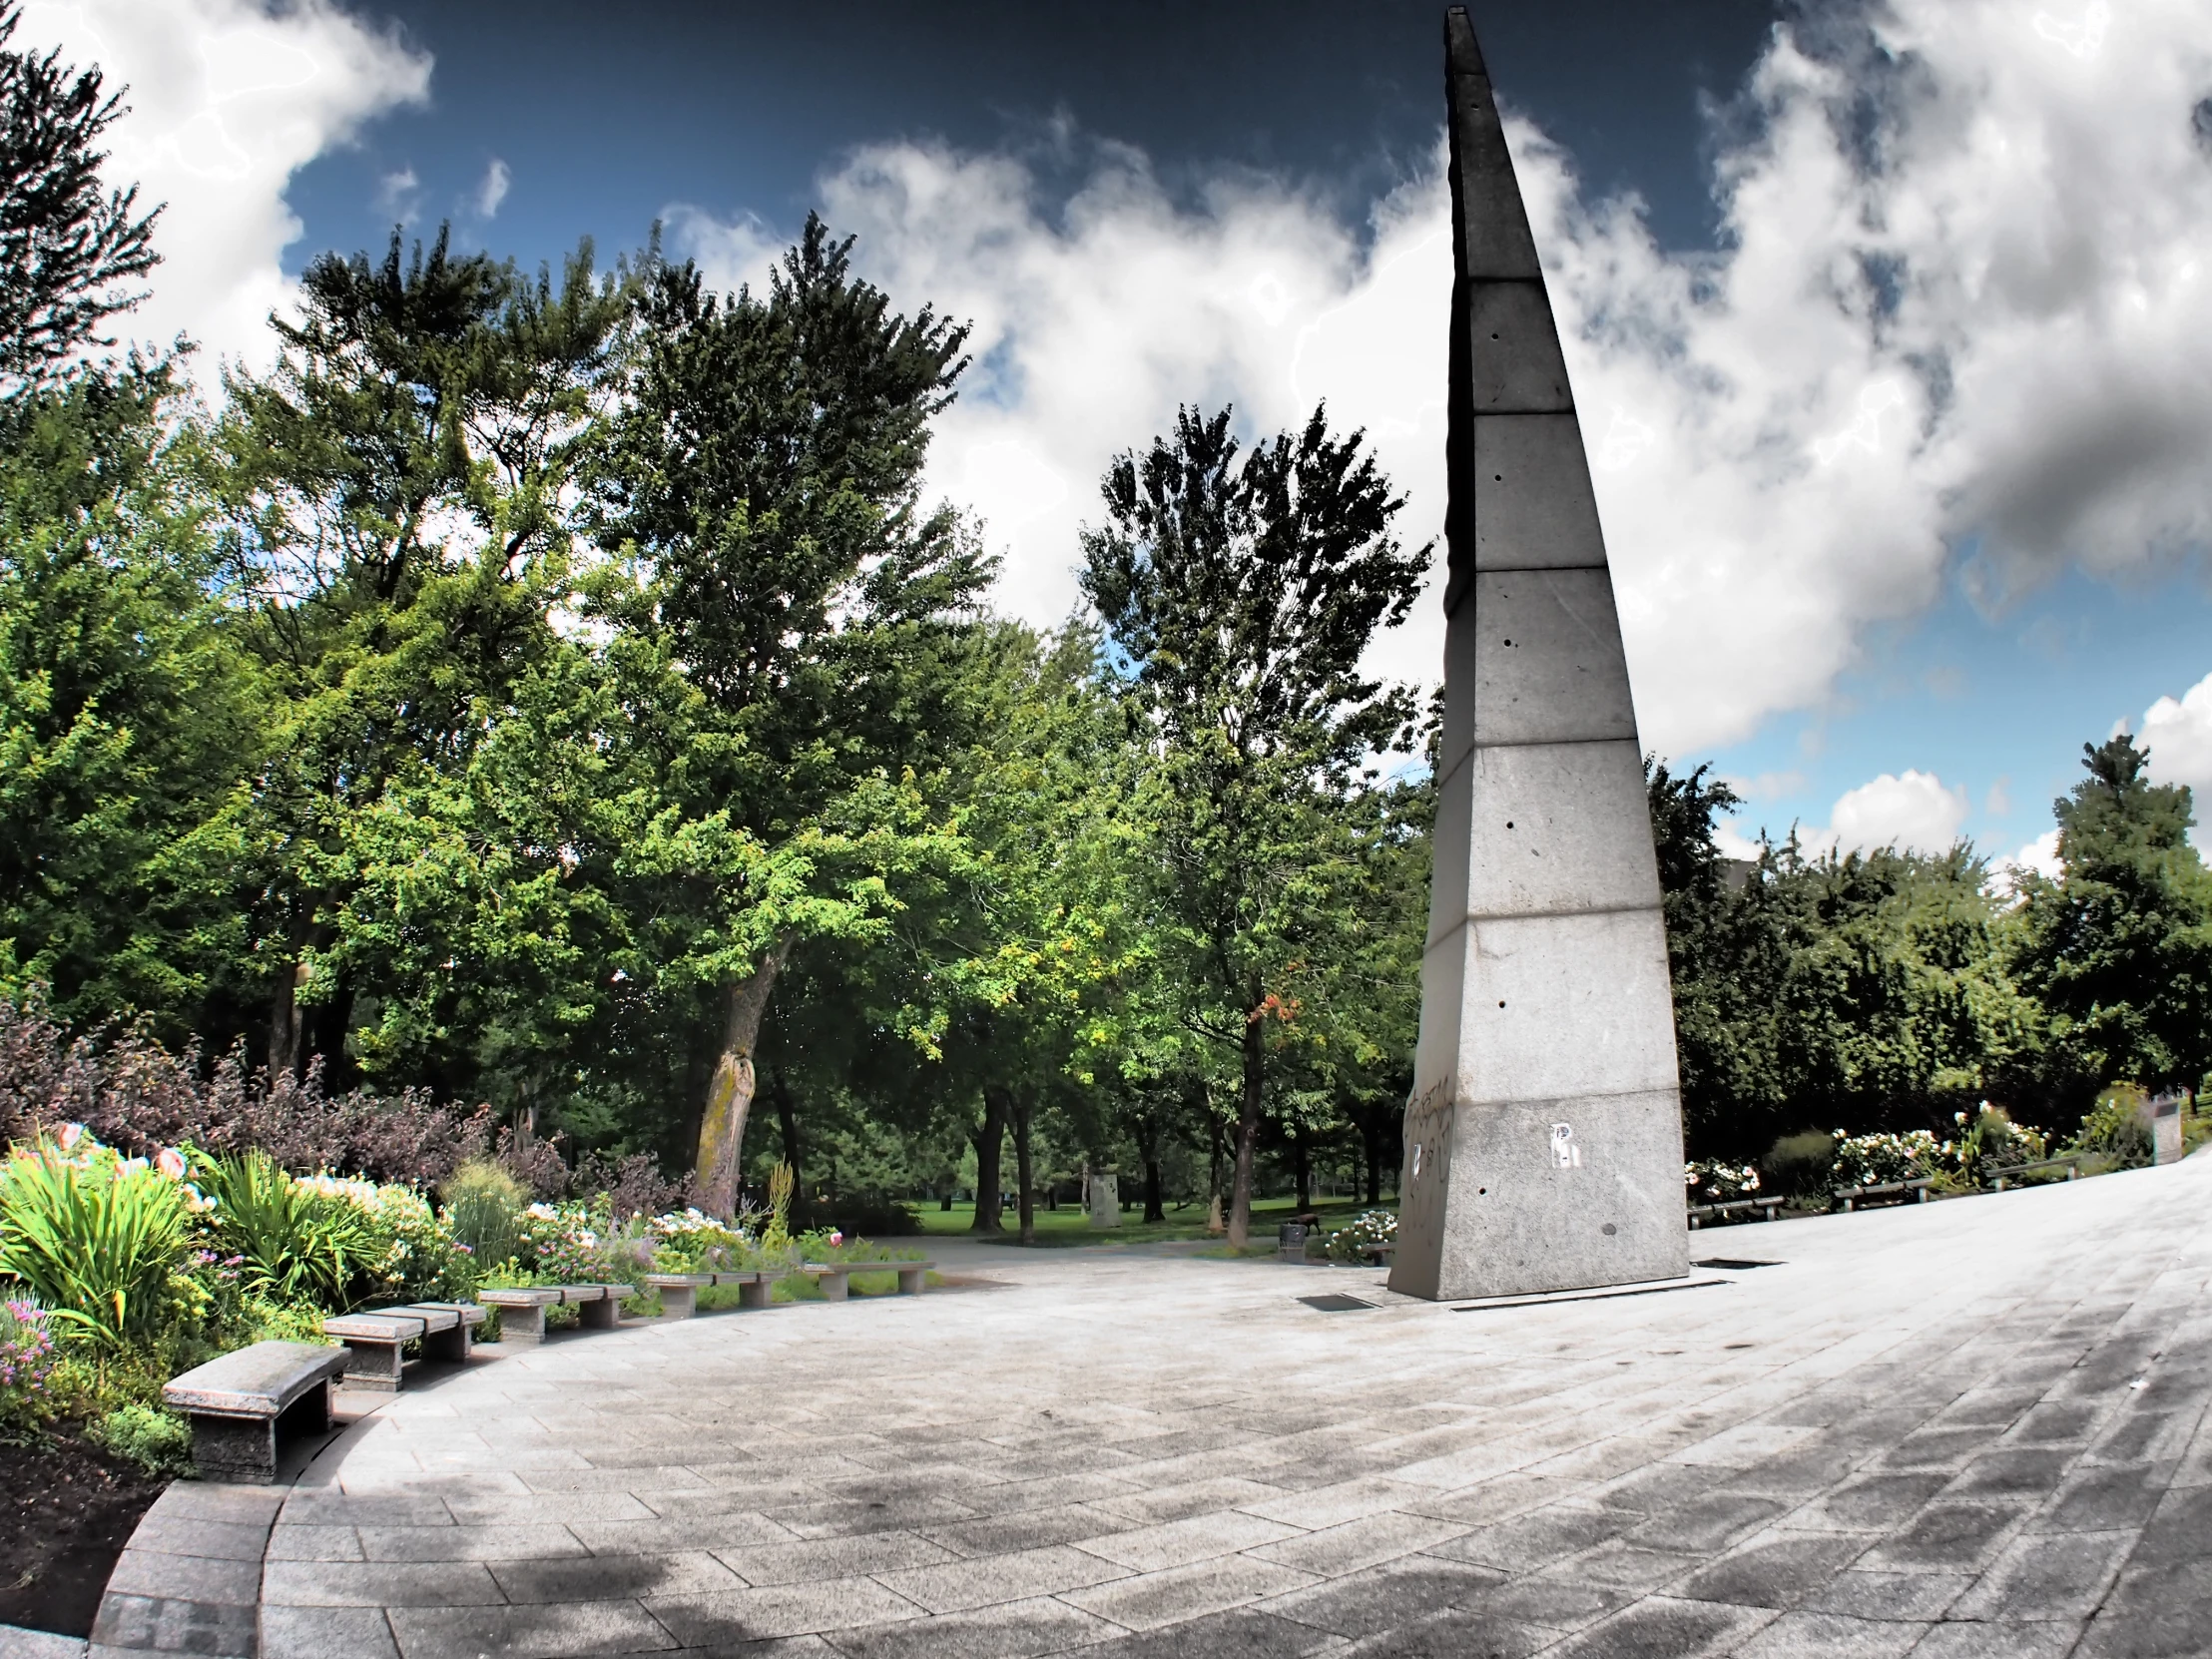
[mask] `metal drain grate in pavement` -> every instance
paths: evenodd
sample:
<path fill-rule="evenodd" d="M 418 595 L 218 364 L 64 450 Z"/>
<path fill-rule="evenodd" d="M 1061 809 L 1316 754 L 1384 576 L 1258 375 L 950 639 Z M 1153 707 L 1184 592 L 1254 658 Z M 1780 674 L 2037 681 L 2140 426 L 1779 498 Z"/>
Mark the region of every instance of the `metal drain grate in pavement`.
<path fill-rule="evenodd" d="M 1325 1312 L 1343 1312 L 1375 1309 L 1376 1305 L 1348 1295 L 1331 1293 L 1298 1298 L 1300 1302 L 1318 1311 Z"/>

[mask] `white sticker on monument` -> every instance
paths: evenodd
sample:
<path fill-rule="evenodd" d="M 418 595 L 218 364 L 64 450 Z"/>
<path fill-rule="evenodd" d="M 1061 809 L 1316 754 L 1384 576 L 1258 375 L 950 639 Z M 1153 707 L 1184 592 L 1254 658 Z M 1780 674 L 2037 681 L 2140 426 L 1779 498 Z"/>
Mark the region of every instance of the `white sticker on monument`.
<path fill-rule="evenodd" d="M 1565 1123 L 1555 1123 L 1550 1126 L 1550 1143 L 1552 1160 L 1555 1167 L 1563 1169 L 1582 1167 L 1581 1148 L 1574 1142 L 1571 1126 Z"/>
<path fill-rule="evenodd" d="M 1412 1177 L 1416 1178 L 1420 1175 L 1422 1149 L 1419 1143 L 1415 1143 L 1412 1150 L 1411 1171 Z"/>

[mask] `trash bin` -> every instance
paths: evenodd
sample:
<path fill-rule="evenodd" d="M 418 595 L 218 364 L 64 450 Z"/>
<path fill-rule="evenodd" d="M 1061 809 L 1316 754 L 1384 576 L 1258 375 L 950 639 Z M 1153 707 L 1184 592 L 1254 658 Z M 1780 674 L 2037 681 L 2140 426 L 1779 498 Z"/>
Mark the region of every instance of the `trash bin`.
<path fill-rule="evenodd" d="M 1281 1261 L 1304 1262 L 1309 1229 L 1305 1223 L 1286 1223 L 1279 1226 L 1278 1235 L 1278 1256 Z"/>

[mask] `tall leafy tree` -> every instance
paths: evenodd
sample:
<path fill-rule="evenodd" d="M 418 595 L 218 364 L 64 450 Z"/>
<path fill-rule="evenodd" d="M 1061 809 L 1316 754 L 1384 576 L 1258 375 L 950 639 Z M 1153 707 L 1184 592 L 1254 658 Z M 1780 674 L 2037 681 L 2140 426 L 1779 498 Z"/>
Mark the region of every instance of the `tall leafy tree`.
<path fill-rule="evenodd" d="M 2149 753 L 2121 733 L 2100 746 L 2084 745 L 2084 778 L 2055 806 L 2062 872 L 2056 881 L 2027 876 L 2016 960 L 2019 973 L 2050 1014 L 2053 1038 L 2100 1082 L 2127 1080 L 2151 1087 L 2196 1090 L 2212 1065 L 2212 879 L 2187 835 L 2195 820 L 2189 787 L 2152 784 L 2145 769 Z"/>
<path fill-rule="evenodd" d="M 396 235 L 382 261 L 328 256 L 309 263 L 297 316 L 273 318 L 280 355 L 267 376 L 232 375 L 218 439 L 235 532 L 234 575 L 257 598 L 255 641 L 285 707 L 284 725 L 260 781 L 253 911 L 268 998 L 269 1058 L 291 1070 L 313 1050 L 339 1070 L 360 1059 L 423 1066 L 454 1087 L 473 1080 L 469 1039 L 421 1044 L 422 1033 L 454 1033 L 456 1005 L 491 965 L 466 944 L 488 923 L 461 918 L 501 899 L 484 881 L 494 869 L 533 890 L 573 887 L 582 834 L 550 833 L 539 811 L 525 833 L 499 815 L 531 792 L 456 781 L 520 748 L 481 752 L 503 720 L 529 705 L 541 721 L 570 726 L 543 704 L 573 683 L 577 647 L 552 625 L 572 577 L 567 509 L 577 465 L 601 408 L 610 343 L 629 303 L 620 277 L 597 278 L 588 243 L 567 264 L 558 286 L 545 271 L 534 281 L 483 255 L 456 256 L 443 233 L 408 257 Z M 422 900 L 394 930 L 389 905 L 355 901 L 399 886 Z M 467 889 L 423 894 L 423 873 L 440 866 L 468 879 Z M 356 1007 L 365 996 L 390 1030 L 356 1037 Z M 487 837 L 517 851 L 515 860 L 479 856 Z M 511 1048 L 542 1050 L 553 1033 L 540 1030 Z M 441 856 L 421 844 L 433 829 L 446 842 Z M 540 1005 L 573 1009 L 575 998 L 547 996 Z M 441 914 L 457 932 L 419 924 Z"/>
<path fill-rule="evenodd" d="M 11 398 L 53 383 L 85 346 L 114 344 L 96 333 L 105 319 L 133 307 L 144 295 L 134 284 L 157 266 L 151 235 L 160 210 L 137 213 L 137 187 L 104 188 L 100 170 L 108 156 L 98 148 L 108 127 L 124 112 L 120 93 L 105 94 L 102 71 L 60 65 L 58 49 L 41 54 L 10 49 L 22 17 L 19 4 L 0 5 L 0 397 Z"/>
<path fill-rule="evenodd" d="M 178 417 L 171 373 L 165 368 L 81 374 L 0 414 L 0 993 L 19 1001 L 32 981 L 44 983 L 58 1012 L 85 1021 L 149 1014 L 173 1040 L 221 1015 L 209 1005 L 239 990 L 229 970 L 243 942 L 231 883 L 240 849 L 239 797 L 262 749 L 267 703 L 254 660 L 242 647 L 238 616 L 218 598 L 213 503 L 197 479 L 197 432 Z"/>
<path fill-rule="evenodd" d="M 662 976 L 708 994 L 719 1032 L 697 1143 L 700 1202 L 726 1212 L 734 1203 L 762 1018 L 792 952 L 810 940 L 861 941 L 884 933 L 904 877 L 959 848 L 916 782 L 957 735 L 957 646 L 991 571 L 950 510 L 924 513 L 918 495 L 930 419 L 949 402 L 967 332 L 925 309 L 906 317 L 850 271 L 849 251 L 813 218 L 762 293 L 713 294 L 692 265 L 656 265 L 640 297 L 622 407 L 612 420 L 595 486 L 599 536 L 612 558 L 591 589 L 592 612 L 613 631 L 607 656 L 631 720 L 629 869 Z"/>
<path fill-rule="evenodd" d="M 1410 743 L 1411 695 L 1362 673 L 1361 662 L 1377 632 L 1403 619 L 1417 593 L 1430 549 L 1405 550 L 1389 529 L 1401 505 L 1359 434 L 1333 435 L 1319 407 L 1303 428 L 1242 451 L 1227 408 L 1211 416 L 1181 409 L 1173 433 L 1116 459 L 1103 480 L 1106 524 L 1084 534 L 1081 582 L 1125 671 L 1124 698 L 1149 760 L 1146 814 L 1157 837 L 1159 879 L 1188 964 L 1190 1026 L 1237 1055 L 1240 1082 L 1229 1239 L 1241 1247 L 1249 1232 L 1255 1145 L 1268 1104 L 1270 1028 L 1293 1018 L 1293 979 L 1307 952 L 1304 919 L 1347 874 L 1335 817 L 1370 752 Z"/>

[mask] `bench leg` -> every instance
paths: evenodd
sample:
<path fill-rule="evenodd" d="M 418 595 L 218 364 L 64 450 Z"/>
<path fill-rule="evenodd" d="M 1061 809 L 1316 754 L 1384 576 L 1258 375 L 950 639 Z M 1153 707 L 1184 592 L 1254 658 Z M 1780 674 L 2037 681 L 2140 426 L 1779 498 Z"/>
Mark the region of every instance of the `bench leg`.
<path fill-rule="evenodd" d="M 739 1285 L 739 1304 L 741 1309 L 764 1309 L 771 1306 L 774 1282 L 765 1278 L 755 1278 Z"/>
<path fill-rule="evenodd" d="M 826 1301 L 839 1302 L 846 1300 L 848 1296 L 848 1274 L 840 1272 L 823 1274 L 817 1277 Z"/>
<path fill-rule="evenodd" d="M 917 1296 L 923 1293 L 927 1269 L 901 1269 L 898 1274 L 898 1294 L 904 1296 Z"/>
<path fill-rule="evenodd" d="M 666 1286 L 659 1288 L 664 1320 L 686 1320 L 694 1317 L 696 1313 L 696 1288 L 689 1286 Z"/>
<path fill-rule="evenodd" d="M 613 1298 L 604 1298 L 597 1301 L 578 1304 L 579 1321 L 581 1328 L 589 1330 L 612 1330 L 618 1327 L 621 1302 Z"/>
<path fill-rule="evenodd" d="M 402 1344 L 373 1342 L 361 1339 L 345 1339 L 348 1354 L 345 1382 L 348 1386 L 394 1392 L 400 1385 L 403 1375 Z"/>
<path fill-rule="evenodd" d="M 234 1418 L 197 1414 L 191 1416 L 194 1463 L 203 1478 L 211 1481 L 268 1484 L 275 1482 L 276 1470 L 276 1426 L 274 1418 Z"/>
<path fill-rule="evenodd" d="M 1923 1187 L 1917 1191 L 1917 1201 L 1924 1204 L 1930 1201 L 1930 1189 Z"/>
<path fill-rule="evenodd" d="M 501 1325 L 503 1346 L 535 1346 L 544 1343 L 546 1332 L 546 1306 L 533 1304 L 525 1306 L 503 1306 L 498 1309 Z"/>
<path fill-rule="evenodd" d="M 423 1339 L 423 1358 L 452 1363 L 465 1363 L 471 1355 L 471 1329 L 464 1321 L 449 1331 L 427 1334 Z"/>

